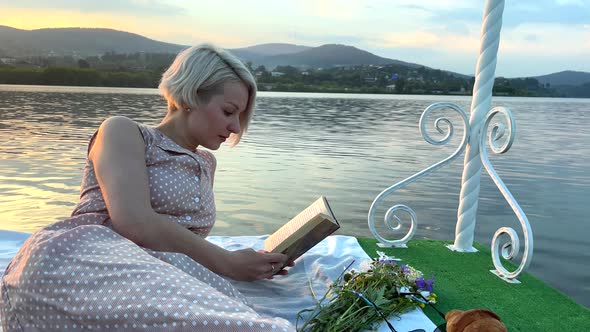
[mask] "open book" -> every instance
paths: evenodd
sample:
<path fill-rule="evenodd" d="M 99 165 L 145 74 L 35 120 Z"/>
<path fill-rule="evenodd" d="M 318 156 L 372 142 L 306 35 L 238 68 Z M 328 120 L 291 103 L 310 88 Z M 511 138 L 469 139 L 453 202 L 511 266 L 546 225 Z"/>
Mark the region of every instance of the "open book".
<path fill-rule="evenodd" d="M 325 197 L 322 196 L 309 206 L 271 235 L 264 241 L 265 250 L 270 252 L 286 254 L 290 260 L 294 260 L 310 249 L 329 235 L 336 231 L 340 227 Z"/>

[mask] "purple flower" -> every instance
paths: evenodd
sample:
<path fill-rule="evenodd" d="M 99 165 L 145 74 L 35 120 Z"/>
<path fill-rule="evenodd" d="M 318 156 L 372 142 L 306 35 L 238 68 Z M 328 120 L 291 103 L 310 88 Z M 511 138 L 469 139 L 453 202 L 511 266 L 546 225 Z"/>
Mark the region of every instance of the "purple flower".
<path fill-rule="evenodd" d="M 425 289 L 426 285 L 425 281 L 423 277 L 418 277 L 415 282 L 418 289 Z"/>
<path fill-rule="evenodd" d="M 381 259 L 380 261 L 379 259 L 379 264 L 384 265 L 392 265 L 394 266 L 398 263 L 394 260 L 390 259 Z"/>
<path fill-rule="evenodd" d="M 434 281 L 434 277 L 431 277 L 431 278 L 425 281 L 426 285 L 425 291 L 426 290 L 432 293 L 433 289 Z"/>
<path fill-rule="evenodd" d="M 406 266 L 405 264 L 401 266 L 401 269 L 404 274 L 408 274 L 412 272 L 410 270 L 407 266 L 407 264 Z"/>

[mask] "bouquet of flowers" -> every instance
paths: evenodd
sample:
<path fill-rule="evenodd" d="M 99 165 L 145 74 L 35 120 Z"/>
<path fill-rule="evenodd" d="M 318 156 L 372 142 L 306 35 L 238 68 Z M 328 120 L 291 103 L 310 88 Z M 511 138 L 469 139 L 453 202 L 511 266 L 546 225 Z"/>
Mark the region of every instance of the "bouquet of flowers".
<path fill-rule="evenodd" d="M 308 317 L 298 331 L 310 332 L 321 331 L 359 331 L 368 330 L 376 327 L 375 323 L 385 320 L 391 329 L 395 331 L 387 320 L 388 317 L 397 316 L 419 306 L 423 308 L 427 302 L 436 303 L 436 296 L 433 292 L 434 278 L 425 280 L 421 272 L 408 265 L 401 265 L 395 260 L 378 251 L 380 258 L 365 262 L 365 267 L 358 271 L 346 269 L 329 287 L 322 299 L 318 300 L 315 309 L 305 309 L 298 313 L 297 326 L 304 315 Z"/>

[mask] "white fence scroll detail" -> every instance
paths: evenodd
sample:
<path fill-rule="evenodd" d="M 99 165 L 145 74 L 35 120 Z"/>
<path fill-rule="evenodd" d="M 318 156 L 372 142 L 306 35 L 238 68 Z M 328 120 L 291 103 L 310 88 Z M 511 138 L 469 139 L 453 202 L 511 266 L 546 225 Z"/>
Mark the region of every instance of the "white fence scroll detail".
<path fill-rule="evenodd" d="M 479 142 L 483 124 L 485 120 L 485 116 L 491 107 L 492 90 L 495 77 L 495 73 L 504 5 L 504 0 L 486 0 L 481 35 L 481 45 L 477 64 L 473 97 L 472 101 L 470 118 L 471 136 L 465 153 L 458 217 L 455 232 L 455 240 L 451 250 L 470 252 L 476 251 L 473 245 L 475 227 L 480 185 L 481 170 L 482 166 L 480 159 Z"/>
<path fill-rule="evenodd" d="M 502 227 L 494 234 L 491 245 L 493 262 L 496 269 L 490 271 L 509 282 L 517 282 L 516 277 L 522 273 L 529 265 L 533 254 L 533 234 L 528 219 L 508 189 L 495 171 L 488 158 L 486 146 L 486 137 L 492 151 L 497 154 L 503 154 L 509 150 L 515 138 L 516 129 L 512 114 L 509 109 L 502 107 L 496 107 L 488 112 L 480 141 L 481 160 L 488 173 L 518 218 L 524 233 L 524 251 L 521 263 L 515 271 L 509 272 L 502 264 L 500 256 L 505 259 L 512 260 L 517 256 L 520 246 L 518 235 L 512 228 L 506 227 Z M 500 141 L 506 133 L 506 127 L 501 123 L 495 123 L 492 128 L 492 131 L 488 134 L 489 127 L 492 120 L 498 114 L 502 114 L 508 125 L 508 136 L 502 146 L 498 147 L 495 143 Z M 500 250 L 500 238 L 503 234 L 509 236 L 510 241 L 504 244 Z"/>
<path fill-rule="evenodd" d="M 381 247 L 406 247 L 406 243 L 412 238 L 417 226 L 417 218 L 415 213 L 412 209 L 405 205 L 399 204 L 393 206 L 387 210 L 384 219 L 385 224 L 391 231 L 396 232 L 401 229 L 401 220 L 397 217 L 396 212 L 403 211 L 409 214 L 410 218 L 410 224 L 408 232 L 401 239 L 395 240 L 388 240 L 379 235 L 375 227 L 375 214 L 377 208 L 385 198 L 389 196 L 397 190 L 404 187 L 418 179 L 435 171 L 449 163 L 463 152 L 470 136 L 470 132 L 466 113 L 457 105 L 450 103 L 443 102 L 433 104 L 427 107 L 421 116 L 419 124 L 420 132 L 425 140 L 432 145 L 445 145 L 452 139 L 454 132 L 454 127 L 451 121 L 447 118 L 436 118 L 434 125 L 438 132 L 445 135 L 442 139 L 436 140 L 431 138 L 426 130 L 426 123 L 430 113 L 438 109 L 445 109 L 450 108 L 459 114 L 463 122 L 463 137 L 459 146 L 452 155 L 443 160 L 384 190 L 376 197 L 371 205 L 368 215 L 368 225 L 371 232 L 375 238 L 379 241 L 378 245 Z"/>
<path fill-rule="evenodd" d="M 375 210 L 388 195 L 414 181 L 437 170 L 457 157 L 462 151 L 466 149 L 454 245 L 447 246 L 452 250 L 467 252 L 477 251 L 473 246 L 482 164 L 485 168 L 517 216 L 523 229 L 525 242 L 522 261 L 515 271 L 510 272 L 502 264 L 501 258 L 509 260 L 516 258 L 520 247 L 518 235 L 512 228 L 502 227 L 494 235 L 492 241 L 492 257 L 495 268 L 492 272 L 508 282 L 519 282 L 515 279 L 529 266 L 533 251 L 533 235 L 528 219 L 512 195 L 493 168 L 487 155 L 486 140 L 489 137 L 489 144 L 493 152 L 499 154 L 507 152 L 513 143 L 515 135 L 515 127 L 511 112 L 507 108 L 497 107 L 490 110 L 504 6 L 504 0 L 487 0 L 484 11 L 481 35 L 481 45 L 477 64 L 474 91 L 469 122 L 463 110 L 452 103 L 438 103 L 430 105 L 423 113 L 420 122 L 420 132 L 428 143 L 436 145 L 446 144 L 453 137 L 454 127 L 448 118 L 440 118 L 435 121 L 435 126 L 439 133 L 444 134 L 441 124 L 445 124 L 447 132 L 445 137 L 437 141 L 430 138 L 425 129 L 426 118 L 433 110 L 441 108 L 451 108 L 460 114 L 463 120 L 464 134 L 461 144 L 451 156 L 412 176 L 382 191 L 375 199 L 371 205 L 368 216 L 368 225 L 374 237 L 378 240 L 381 247 L 404 247 L 414 234 L 418 223 L 415 212 L 405 205 L 399 204 L 393 206 L 385 214 L 385 224 L 394 232 L 401 230 L 401 221 L 396 213 L 403 210 L 410 215 L 410 230 L 399 240 L 388 240 L 378 234 L 375 227 Z M 509 127 L 508 137 L 500 148 L 496 144 L 505 135 L 506 127 L 501 123 L 495 123 L 488 136 L 488 131 L 492 118 L 497 114 L 503 114 Z M 508 236 L 510 240 L 501 245 L 501 236 Z"/>

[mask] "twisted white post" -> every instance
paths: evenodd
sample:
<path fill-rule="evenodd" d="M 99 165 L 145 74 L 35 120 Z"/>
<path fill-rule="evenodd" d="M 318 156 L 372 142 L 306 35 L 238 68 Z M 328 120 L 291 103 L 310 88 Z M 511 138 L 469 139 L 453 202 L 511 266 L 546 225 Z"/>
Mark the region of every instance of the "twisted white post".
<path fill-rule="evenodd" d="M 473 246 L 475 225 L 479 194 L 482 165 L 480 158 L 479 142 L 486 115 L 491 107 L 492 90 L 494 85 L 495 73 L 504 5 L 504 0 L 487 0 L 485 5 L 481 35 L 481 44 L 476 69 L 475 84 L 473 90 L 470 119 L 471 134 L 465 155 L 457 223 L 455 233 L 455 242 L 450 248 L 457 251 L 477 251 Z"/>

